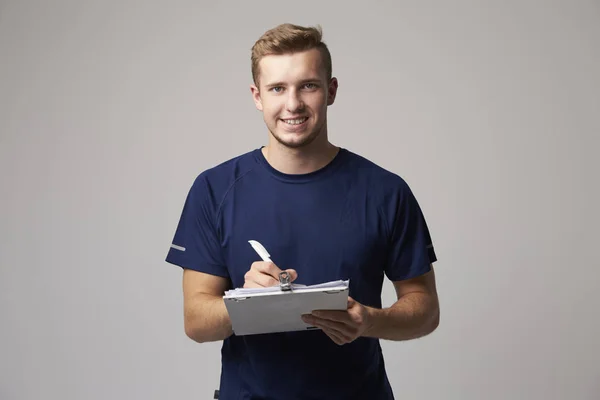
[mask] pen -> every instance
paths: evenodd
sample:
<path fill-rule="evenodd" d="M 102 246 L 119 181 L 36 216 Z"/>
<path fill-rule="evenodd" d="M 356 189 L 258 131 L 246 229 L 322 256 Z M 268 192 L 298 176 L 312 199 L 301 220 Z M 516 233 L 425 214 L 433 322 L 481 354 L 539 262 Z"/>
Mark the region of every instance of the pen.
<path fill-rule="evenodd" d="M 249 242 L 252 247 L 257 253 L 263 261 L 268 262 L 272 262 L 270 255 L 267 251 L 262 244 L 255 240 L 249 240 Z M 282 291 L 287 291 L 291 290 L 290 274 L 286 271 L 281 271 L 279 274 L 280 287 Z"/>
<path fill-rule="evenodd" d="M 270 260 L 270 255 L 267 251 L 262 244 L 255 240 L 250 240 L 248 241 L 253 248 L 258 254 L 262 259 L 263 261 L 268 262 L 272 262 L 271 258 Z"/>

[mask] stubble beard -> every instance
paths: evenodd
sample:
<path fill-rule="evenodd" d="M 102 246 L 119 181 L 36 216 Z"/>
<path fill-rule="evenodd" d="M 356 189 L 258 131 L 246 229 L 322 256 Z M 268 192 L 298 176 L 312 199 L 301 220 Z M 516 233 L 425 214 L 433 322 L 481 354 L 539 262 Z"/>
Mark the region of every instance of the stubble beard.
<path fill-rule="evenodd" d="M 301 141 L 286 141 L 280 137 L 277 133 L 270 129 L 269 130 L 272 136 L 283 146 L 292 149 L 298 149 L 309 145 L 314 142 L 321 133 L 323 129 L 323 125 L 319 126 L 320 127 L 315 127 L 311 133 L 303 138 Z"/>

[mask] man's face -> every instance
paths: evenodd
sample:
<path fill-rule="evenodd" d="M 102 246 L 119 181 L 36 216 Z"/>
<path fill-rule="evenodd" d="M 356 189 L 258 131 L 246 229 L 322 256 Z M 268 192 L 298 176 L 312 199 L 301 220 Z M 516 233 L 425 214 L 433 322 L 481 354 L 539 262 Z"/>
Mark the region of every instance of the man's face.
<path fill-rule="evenodd" d="M 271 55 L 261 58 L 260 65 L 259 89 L 252 84 L 251 88 L 256 106 L 263 114 L 263 118 L 269 130 L 276 140 L 288 148 L 299 148 L 309 144 L 322 133 L 326 131 L 326 116 L 327 106 L 333 104 L 337 88 L 337 81 L 334 77 L 328 83 L 325 70 L 321 63 L 321 55 L 319 50 L 312 49 L 307 51 L 281 55 Z"/>

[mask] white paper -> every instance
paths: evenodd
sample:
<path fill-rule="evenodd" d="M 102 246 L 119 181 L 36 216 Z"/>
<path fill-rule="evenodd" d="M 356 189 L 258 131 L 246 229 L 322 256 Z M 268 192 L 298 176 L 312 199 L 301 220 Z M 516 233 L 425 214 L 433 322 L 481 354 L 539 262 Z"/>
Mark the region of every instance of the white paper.
<path fill-rule="evenodd" d="M 250 288 L 238 288 L 226 291 L 224 296 L 236 296 L 248 294 L 281 292 L 280 286 L 270 286 L 272 287 Z M 348 281 L 337 280 L 339 281 L 334 281 L 317 284 L 313 285 L 291 284 L 292 291 L 300 291 L 309 289 L 328 288 L 343 288 L 348 286 Z"/>
<path fill-rule="evenodd" d="M 295 331 L 315 329 L 301 320 L 301 315 L 310 313 L 315 310 L 346 310 L 348 301 L 349 281 L 333 281 L 315 285 L 304 286 L 292 285 L 292 291 L 282 291 L 278 286 L 266 288 L 248 289 L 236 289 L 225 292 L 224 300 L 232 323 L 234 334 L 241 335 Z"/>

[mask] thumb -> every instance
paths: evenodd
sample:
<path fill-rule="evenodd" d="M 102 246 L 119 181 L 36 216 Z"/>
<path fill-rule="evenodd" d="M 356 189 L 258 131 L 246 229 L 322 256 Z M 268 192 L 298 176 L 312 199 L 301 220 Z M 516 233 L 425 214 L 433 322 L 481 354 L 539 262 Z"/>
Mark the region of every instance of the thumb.
<path fill-rule="evenodd" d="M 349 308 L 353 307 L 356 303 L 356 302 L 352 297 L 348 296 L 348 303 L 347 307 Z"/>
<path fill-rule="evenodd" d="M 286 269 L 285 271 L 289 274 L 290 278 L 290 282 L 292 282 L 296 280 L 298 276 L 298 273 L 293 269 Z"/>

